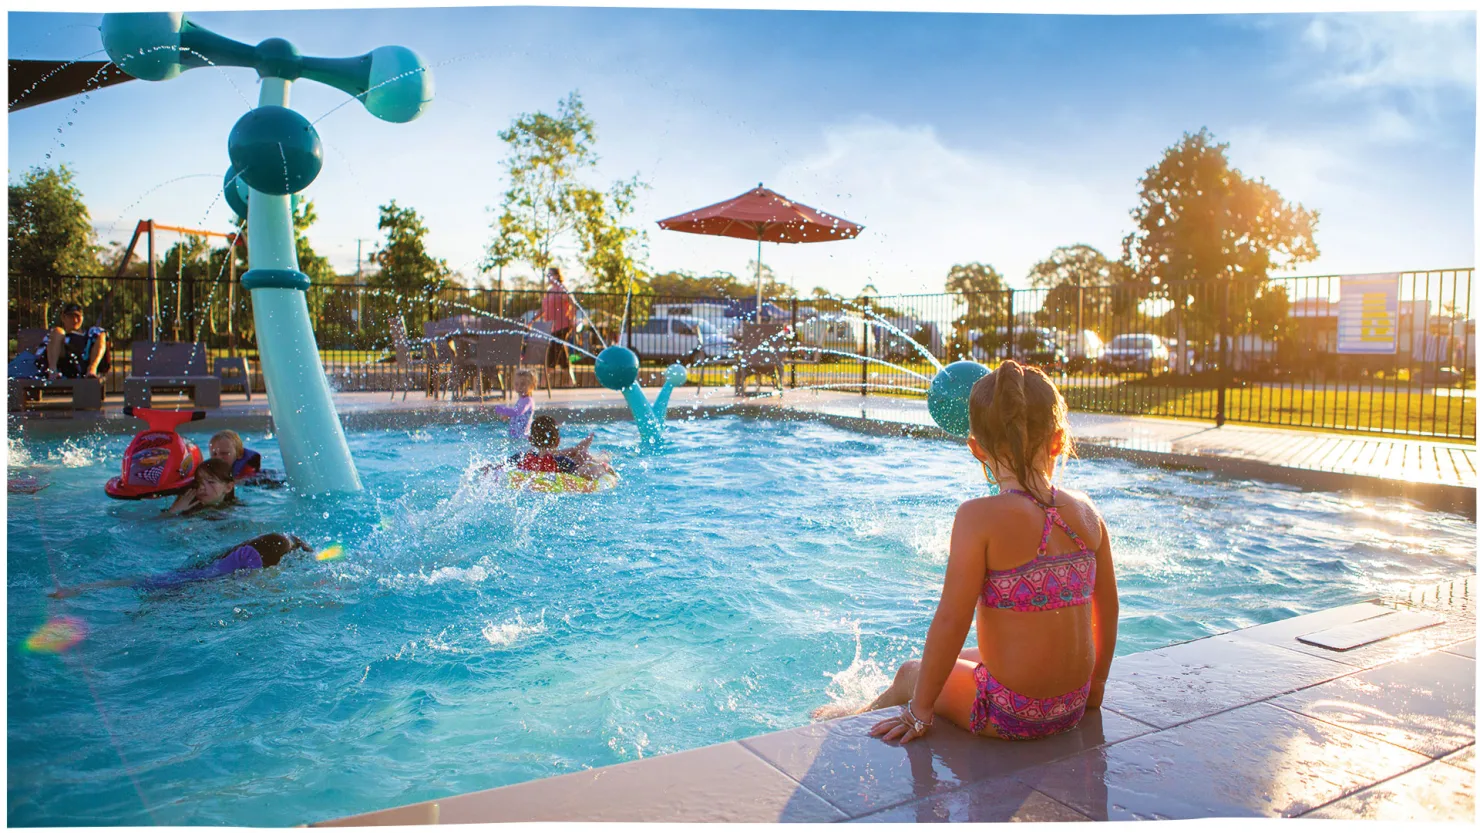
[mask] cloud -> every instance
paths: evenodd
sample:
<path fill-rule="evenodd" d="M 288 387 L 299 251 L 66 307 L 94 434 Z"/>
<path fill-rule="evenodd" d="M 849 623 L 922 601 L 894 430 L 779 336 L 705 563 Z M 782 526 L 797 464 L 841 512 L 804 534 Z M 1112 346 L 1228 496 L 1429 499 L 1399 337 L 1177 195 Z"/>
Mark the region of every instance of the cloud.
<path fill-rule="evenodd" d="M 1073 161 L 1035 158 L 1031 148 L 990 152 L 948 145 L 930 125 L 899 125 L 867 116 L 824 128 L 815 150 L 784 163 L 767 181 L 791 198 L 866 226 L 856 240 L 825 244 L 767 247 L 766 260 L 784 278 L 793 277 L 804 295 L 816 283 L 849 293 L 872 281 L 883 293 L 940 292 L 952 264 L 974 261 L 990 263 L 1011 280 L 1020 282 L 1031 265 L 1057 246 L 1085 242 L 1116 255 L 1133 199 L 1136 171 L 1106 170 L 1091 157 Z M 675 259 L 693 241 L 654 239 L 654 258 Z"/>
<path fill-rule="evenodd" d="M 1334 93 L 1374 90 L 1401 89 L 1430 91 L 1456 89 L 1473 91 L 1475 87 L 1475 33 L 1473 12 L 1453 13 L 1418 13 L 1332 14 L 1315 17 L 1303 28 L 1296 48 L 1313 51 L 1325 66 L 1314 76 L 1313 89 Z"/>

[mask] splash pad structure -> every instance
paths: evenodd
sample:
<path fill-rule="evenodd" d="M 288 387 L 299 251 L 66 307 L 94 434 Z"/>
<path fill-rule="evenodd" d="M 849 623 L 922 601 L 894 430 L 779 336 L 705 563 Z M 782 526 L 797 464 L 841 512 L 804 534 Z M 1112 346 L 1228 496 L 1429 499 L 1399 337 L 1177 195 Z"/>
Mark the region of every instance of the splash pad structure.
<path fill-rule="evenodd" d="M 336 411 L 314 337 L 305 299 L 310 278 L 298 268 L 292 221 L 292 202 L 319 174 L 323 161 L 322 143 L 310 121 L 288 107 L 291 82 L 302 78 L 338 88 L 361 101 L 373 116 L 392 123 L 406 123 L 420 116 L 432 99 L 431 71 L 412 50 L 398 46 L 382 46 L 360 57 L 318 58 L 301 55 L 289 41 L 273 37 L 253 46 L 218 35 L 186 19 L 182 13 L 105 13 L 100 31 L 109 59 L 131 76 L 147 81 L 168 81 L 185 70 L 204 66 L 253 68 L 261 80 L 258 106 L 241 117 L 228 135 L 229 168 L 223 185 L 228 204 L 249 222 L 248 269 L 241 283 L 252 295 L 260 361 L 288 479 L 294 487 L 308 494 L 360 491 L 361 483 Z"/>
<path fill-rule="evenodd" d="M 680 363 L 673 363 L 665 369 L 663 385 L 654 403 L 650 405 L 638 381 L 639 361 L 637 355 L 627 348 L 619 345 L 610 345 L 602 350 L 596 359 L 594 371 L 598 381 L 603 387 L 621 392 L 629 407 L 643 442 L 648 445 L 654 445 L 661 441 L 666 422 L 668 404 L 673 389 L 687 382 L 687 371 Z"/>

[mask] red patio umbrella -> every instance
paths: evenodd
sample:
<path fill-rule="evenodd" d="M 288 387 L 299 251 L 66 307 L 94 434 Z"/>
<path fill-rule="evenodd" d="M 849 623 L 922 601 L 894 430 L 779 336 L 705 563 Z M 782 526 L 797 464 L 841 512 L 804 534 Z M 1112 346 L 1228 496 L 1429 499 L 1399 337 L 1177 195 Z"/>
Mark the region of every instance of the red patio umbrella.
<path fill-rule="evenodd" d="M 657 222 L 661 229 L 692 233 L 757 240 L 757 300 L 756 321 L 760 320 L 762 305 L 761 242 L 792 243 L 824 242 L 854 238 L 864 227 L 791 200 L 759 184 L 755 189 L 733 198 Z"/>

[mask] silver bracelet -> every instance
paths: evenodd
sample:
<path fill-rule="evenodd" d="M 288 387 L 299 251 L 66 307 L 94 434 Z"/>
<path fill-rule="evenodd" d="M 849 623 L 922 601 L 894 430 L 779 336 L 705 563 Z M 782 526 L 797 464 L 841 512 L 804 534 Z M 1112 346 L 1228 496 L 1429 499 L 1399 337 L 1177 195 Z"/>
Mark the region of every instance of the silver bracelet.
<path fill-rule="evenodd" d="M 908 700 L 903 706 L 905 714 L 911 724 L 911 728 L 916 734 L 923 735 L 927 729 L 933 725 L 933 715 L 930 723 L 927 723 L 920 720 L 914 713 L 910 702 Z"/>

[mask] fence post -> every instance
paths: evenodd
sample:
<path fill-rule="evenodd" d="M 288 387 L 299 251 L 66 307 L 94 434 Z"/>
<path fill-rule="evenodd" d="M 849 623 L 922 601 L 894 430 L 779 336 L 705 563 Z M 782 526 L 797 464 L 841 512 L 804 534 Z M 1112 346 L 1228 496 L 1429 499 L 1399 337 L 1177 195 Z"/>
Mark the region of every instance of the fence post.
<path fill-rule="evenodd" d="M 790 302 L 790 323 L 792 334 L 787 352 L 789 358 L 795 359 L 795 354 L 792 349 L 800 345 L 800 338 L 797 328 L 798 300 L 794 295 Z M 790 363 L 790 386 L 796 388 L 796 363 L 793 359 Z"/>
<path fill-rule="evenodd" d="M 1222 428 L 1226 421 L 1226 392 L 1229 384 L 1230 372 L 1228 365 L 1228 311 L 1231 301 L 1231 280 L 1224 280 L 1224 297 L 1218 327 L 1219 351 L 1219 371 L 1216 398 L 1215 425 Z"/>
<path fill-rule="evenodd" d="M 1015 291 L 1008 289 L 1007 294 L 1007 358 L 1011 359 L 1015 359 L 1015 320 L 1014 305 Z"/>
<path fill-rule="evenodd" d="M 861 368 L 861 395 L 867 397 L 868 372 L 869 340 L 869 335 L 871 327 L 867 315 L 862 318 L 863 330 L 863 334 Z M 866 301 L 864 305 L 865 310 L 869 309 Z"/>

